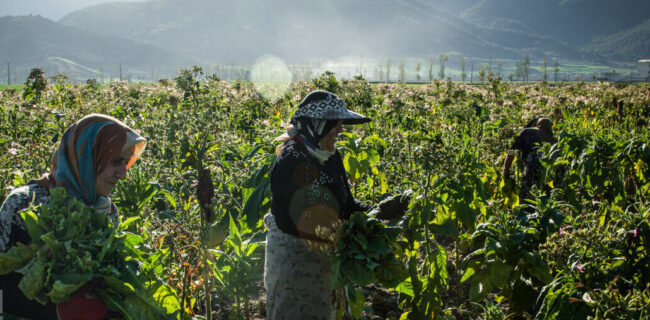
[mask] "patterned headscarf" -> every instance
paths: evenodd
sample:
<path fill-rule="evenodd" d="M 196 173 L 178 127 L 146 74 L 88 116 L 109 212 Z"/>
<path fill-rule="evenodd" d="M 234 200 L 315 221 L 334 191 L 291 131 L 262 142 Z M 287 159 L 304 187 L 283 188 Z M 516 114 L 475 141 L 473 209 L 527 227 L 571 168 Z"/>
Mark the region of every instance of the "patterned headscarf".
<path fill-rule="evenodd" d="M 275 139 L 285 141 L 296 138 L 300 140 L 306 145 L 308 152 L 322 162 L 335 152 L 323 150 L 320 141 L 336 125 L 339 120 L 346 124 L 360 124 L 372 121 L 368 118 L 351 110 L 346 109 L 344 101 L 332 93 L 322 90 L 317 90 L 308 94 L 299 105 L 297 110 L 292 117 L 286 133 Z M 280 152 L 282 145 L 276 147 L 276 154 Z"/>
<path fill-rule="evenodd" d="M 52 172 L 33 182 L 48 188 L 59 187 L 65 187 L 69 194 L 89 205 L 95 205 L 98 211 L 108 212 L 111 206 L 110 198 L 97 195 L 95 188 L 95 179 L 102 171 L 110 165 L 111 160 L 128 150 L 133 150 L 131 156 L 126 165 L 127 169 L 131 167 L 142 153 L 146 145 L 146 140 L 137 133 L 120 121 L 112 117 L 99 114 L 91 114 L 78 121 L 67 129 L 63 135 L 62 139 L 52 158 Z"/>

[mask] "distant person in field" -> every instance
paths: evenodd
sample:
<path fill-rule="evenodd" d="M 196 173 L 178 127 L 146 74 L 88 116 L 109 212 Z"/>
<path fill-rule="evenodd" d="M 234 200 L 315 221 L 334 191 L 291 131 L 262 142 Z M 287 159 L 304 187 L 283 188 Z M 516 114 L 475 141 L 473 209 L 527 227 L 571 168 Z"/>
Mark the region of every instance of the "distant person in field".
<path fill-rule="evenodd" d="M 116 224 L 118 220 L 118 211 L 108 195 L 118 182 L 126 177 L 126 172 L 136 161 L 142 153 L 146 145 L 145 139 L 120 121 L 112 117 L 98 114 L 90 114 L 67 128 L 51 160 L 52 171 L 39 179 L 30 181 L 27 185 L 14 189 L 6 199 L 0 208 L 0 252 L 6 252 L 18 242 L 28 245 L 31 241 L 20 212 L 33 205 L 48 204 L 49 189 L 61 187 L 66 189 L 68 193 L 88 205 L 94 206 L 97 212 L 106 213 Z M 5 316 L 13 316 L 36 319 L 105 319 L 110 311 L 104 302 L 94 297 L 87 287 L 72 295 L 68 301 L 57 304 L 43 305 L 36 301 L 28 300 L 18 286 L 22 274 L 12 273 L 0 276 L 0 288 Z"/>
<path fill-rule="evenodd" d="M 277 139 L 284 142 L 276 148 L 277 158 L 271 173 L 272 212 L 264 217 L 264 224 L 268 230 L 267 237 L 264 282 L 267 293 L 267 319 L 335 319 L 334 290 L 331 286 L 331 256 L 324 251 L 337 244 L 336 229 L 355 211 L 368 212 L 372 207 L 355 199 L 351 192 L 341 156 L 335 146 L 336 139 L 343 130 L 343 125 L 353 125 L 371 122 L 369 118 L 347 109 L 343 100 L 330 92 L 318 90 L 308 94 L 300 104 L 291 119 L 287 132 Z M 389 207 L 388 203 L 400 200 L 381 201 L 380 207 Z"/>
<path fill-rule="evenodd" d="M 510 168 L 515 155 L 511 150 L 517 150 L 521 151 L 521 159 L 524 161 L 525 167 L 520 189 L 519 198 L 520 203 L 527 199 L 532 199 L 531 188 L 535 185 L 541 188 L 541 179 L 543 174 L 538 152 L 540 145 L 545 142 L 553 144 L 557 142 L 553 134 L 552 123 L 550 119 L 541 116 L 530 121 L 523 130 L 519 133 L 507 154 L 504 164 L 503 171 L 504 176 L 510 176 Z"/>

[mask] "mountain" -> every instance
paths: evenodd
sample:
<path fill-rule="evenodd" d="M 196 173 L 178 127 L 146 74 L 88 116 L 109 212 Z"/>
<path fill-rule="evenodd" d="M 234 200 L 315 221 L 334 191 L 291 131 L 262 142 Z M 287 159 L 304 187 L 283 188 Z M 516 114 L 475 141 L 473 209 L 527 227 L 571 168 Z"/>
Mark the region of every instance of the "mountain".
<path fill-rule="evenodd" d="M 217 0 L 158 0 L 136 3 L 111 2 L 89 7 L 66 15 L 59 22 L 64 25 L 80 28 L 94 33 L 124 38 L 157 46 L 211 63 L 250 63 L 263 54 L 273 54 L 295 63 L 301 63 L 308 59 L 333 58 L 363 55 L 368 58 L 409 57 L 425 58 L 443 53 L 454 53 L 471 57 L 490 59 L 502 58 L 519 59 L 528 54 L 531 58 L 556 57 L 579 60 L 599 60 L 599 55 L 582 52 L 572 46 L 549 37 L 519 31 L 480 27 L 434 6 L 425 1 L 411 0 L 257 0 L 243 1 Z"/>
<path fill-rule="evenodd" d="M 577 48 L 583 52 L 604 56 L 607 60 L 630 62 L 637 57 L 650 57 L 649 43 L 650 39 L 643 30 L 647 27 L 647 20 L 650 16 L 650 1 L 644 0 L 543 0 L 423 0 L 427 4 L 483 27 L 505 30 L 516 30 L 526 33 L 553 38 Z"/>
<path fill-rule="evenodd" d="M 595 39 L 585 47 L 592 51 L 601 53 L 604 56 L 611 59 L 633 61 L 650 58 L 650 18 L 644 22 L 630 29 L 607 36 Z"/>
<path fill-rule="evenodd" d="M 19 67 L 22 74 L 27 74 L 32 67 L 44 68 L 47 74 L 65 73 L 78 78 L 118 77 L 120 64 L 122 65 L 124 76 L 141 77 L 149 77 L 153 68 L 161 68 L 165 66 L 191 65 L 199 62 L 195 59 L 186 57 L 176 53 L 171 53 L 154 46 L 112 36 L 97 35 L 82 29 L 63 25 L 39 16 L 0 17 L 0 56 L 3 60 L 11 63 L 12 73 Z M 20 82 L 24 81 L 25 77 L 21 75 Z"/>
<path fill-rule="evenodd" d="M 48 73 L 66 72 L 80 78 L 117 76 L 120 64 L 127 76 L 148 79 L 166 69 L 165 76 L 171 75 L 180 67 L 212 65 L 250 64 L 259 57 L 269 54 L 281 57 L 289 64 L 317 63 L 351 57 L 384 62 L 390 59 L 394 65 L 408 58 L 428 59 L 443 54 L 450 55 L 448 68 L 458 68 L 458 56 L 464 56 L 479 64 L 499 60 L 507 69 L 526 56 L 533 61 L 560 59 L 560 63 L 605 64 L 633 61 L 650 56 L 648 11 L 650 0 L 549 0 L 545 1 L 517 0 L 252 0 L 241 1 L 220 0 L 151 0 L 139 2 L 106 2 L 69 13 L 56 23 L 38 16 L 0 17 L 0 56 L 25 73 L 33 66 L 44 67 Z"/>
<path fill-rule="evenodd" d="M 644 0 L 544 0 L 482 0 L 474 1 L 474 5 L 461 9 L 457 16 L 481 25 L 496 27 L 515 28 L 543 36 L 551 37 L 567 43 L 585 44 L 596 38 L 609 35 L 635 27 L 650 17 L 650 1 Z M 449 4 L 444 3 L 448 0 L 430 0 L 432 4 L 439 3 L 441 7 L 449 8 Z M 464 5 L 470 5 L 466 0 Z"/>

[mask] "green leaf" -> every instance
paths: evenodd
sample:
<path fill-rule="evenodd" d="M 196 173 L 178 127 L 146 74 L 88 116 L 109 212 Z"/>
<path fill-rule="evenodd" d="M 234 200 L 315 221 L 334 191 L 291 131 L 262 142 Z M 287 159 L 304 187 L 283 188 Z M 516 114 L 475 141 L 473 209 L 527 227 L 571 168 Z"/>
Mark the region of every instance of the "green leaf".
<path fill-rule="evenodd" d="M 491 292 L 493 288 L 492 283 L 490 279 L 490 275 L 488 271 L 482 271 L 475 276 L 471 283 L 469 292 L 470 296 L 470 300 L 475 302 L 480 301 L 487 296 L 487 294 Z"/>
<path fill-rule="evenodd" d="M 414 295 L 413 287 L 411 282 L 411 278 L 410 277 L 403 281 L 395 287 L 395 291 L 402 293 L 411 297 L 415 296 Z"/>
<path fill-rule="evenodd" d="M 130 284 L 134 284 L 133 291 L 122 299 L 116 299 L 116 292 L 109 289 L 96 289 L 97 294 L 104 300 L 111 309 L 118 310 L 126 319 L 141 320 L 170 319 L 176 319 L 176 313 L 181 309 L 171 288 L 168 287 L 159 282 L 153 281 L 148 281 L 140 276 L 136 276 L 132 270 L 126 270 L 127 276 Z M 119 285 L 119 282 L 112 282 L 111 285 Z"/>
<path fill-rule="evenodd" d="M 469 207 L 469 205 L 463 202 L 455 202 L 451 209 L 455 211 L 457 217 L 465 227 L 469 228 L 471 232 L 474 230 L 476 222 L 475 220 L 476 218 L 474 211 Z"/>
<path fill-rule="evenodd" d="M 459 231 L 456 227 L 454 223 L 451 219 L 447 219 L 441 224 L 430 224 L 430 229 L 433 234 L 440 236 L 450 236 L 456 238 L 459 236 Z"/>
<path fill-rule="evenodd" d="M 265 198 L 269 196 L 268 192 L 269 190 L 268 186 L 270 185 L 270 178 L 265 178 L 254 190 L 251 194 L 247 199 L 243 208 L 242 213 L 246 218 L 247 225 L 252 228 L 256 226 L 260 218 L 259 212 L 263 202 Z"/>
<path fill-rule="evenodd" d="M 530 274 L 539 280 L 546 284 L 550 283 L 553 279 L 548 266 L 537 252 L 533 253 L 527 251 L 523 251 L 523 255 L 525 259 L 527 270 Z"/>
<path fill-rule="evenodd" d="M 352 281 L 352 282 L 361 286 L 368 285 L 375 282 L 376 280 L 373 273 L 368 271 L 362 264 L 362 262 L 357 260 L 349 260 L 342 265 L 342 271 L 346 277 Z"/>
<path fill-rule="evenodd" d="M 93 278 L 91 274 L 69 273 L 55 280 L 51 291 L 47 293 L 47 295 L 53 303 L 58 303 L 63 302 L 68 300 L 70 295 L 77 291 L 89 281 Z"/>
<path fill-rule="evenodd" d="M 136 217 L 131 217 L 127 219 L 121 223 L 121 228 L 124 229 L 129 228 L 127 227 L 136 221 L 142 219 L 138 216 L 134 216 Z"/>
<path fill-rule="evenodd" d="M 349 293 L 348 297 L 349 299 L 349 307 L 351 312 L 351 316 L 355 319 L 360 319 L 363 308 L 365 304 L 365 299 L 361 291 L 351 286 L 346 287 Z"/>
<path fill-rule="evenodd" d="M 380 181 L 380 192 L 381 194 L 385 194 L 387 192 L 388 188 L 388 184 L 387 179 L 384 173 L 382 172 L 379 173 Z"/>
<path fill-rule="evenodd" d="M 54 258 L 57 258 L 62 259 L 66 254 L 66 250 L 65 245 L 61 242 L 55 239 L 54 235 L 51 231 L 50 233 L 41 235 L 40 239 L 45 243 L 52 254 L 53 254 Z"/>
<path fill-rule="evenodd" d="M 11 247 L 9 251 L 5 253 L 0 253 L 0 275 L 8 274 L 14 271 L 23 267 L 34 257 L 36 250 L 39 247 L 35 244 L 25 245 L 21 243 L 17 243 L 16 246 Z"/>
<path fill-rule="evenodd" d="M 491 263 L 490 266 L 489 271 L 492 284 L 494 287 L 503 288 L 508 281 L 510 276 L 511 271 L 513 270 L 514 266 L 509 265 L 497 260 Z"/>
<path fill-rule="evenodd" d="M 465 271 L 462 277 L 461 278 L 460 283 L 463 283 L 473 276 L 475 273 L 475 269 L 471 267 L 468 267 Z"/>
<path fill-rule="evenodd" d="M 229 232 L 230 230 L 229 240 L 232 241 L 237 251 L 239 256 L 242 256 L 243 254 L 241 247 L 243 245 L 240 233 L 236 223 L 233 219 L 229 214 Z"/>
<path fill-rule="evenodd" d="M 154 300 L 156 300 L 157 304 L 164 308 L 167 314 L 173 314 L 177 312 L 181 309 L 181 305 L 176 297 L 176 295 L 170 287 L 165 285 L 160 284 L 153 295 Z"/>
<path fill-rule="evenodd" d="M 374 149 L 369 149 L 368 152 L 368 159 L 371 165 L 376 166 L 380 161 L 380 156 L 378 152 Z"/>
<path fill-rule="evenodd" d="M 368 243 L 367 250 L 375 252 L 381 255 L 390 253 L 391 251 L 389 247 L 387 245 L 385 238 L 381 237 L 371 237 L 368 239 Z"/>
<path fill-rule="evenodd" d="M 42 234 L 46 232 L 39 224 L 39 219 L 35 212 L 30 210 L 21 211 L 20 214 L 24 221 L 31 239 L 38 243 Z"/>
<path fill-rule="evenodd" d="M 45 280 L 45 266 L 43 263 L 36 260 L 31 260 L 31 262 L 17 272 L 24 274 L 20 281 L 18 287 L 28 299 L 33 299 L 40 293 L 43 287 Z"/>

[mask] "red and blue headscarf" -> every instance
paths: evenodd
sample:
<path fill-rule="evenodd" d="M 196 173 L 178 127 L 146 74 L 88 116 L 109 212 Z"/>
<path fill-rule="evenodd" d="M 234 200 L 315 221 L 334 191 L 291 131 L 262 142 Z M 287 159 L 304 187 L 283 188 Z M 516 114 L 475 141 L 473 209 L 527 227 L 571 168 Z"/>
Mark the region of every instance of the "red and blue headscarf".
<path fill-rule="evenodd" d="M 111 160 L 120 155 L 127 150 L 133 150 L 131 156 L 126 165 L 127 169 L 131 167 L 142 153 L 146 145 L 146 140 L 133 130 L 120 121 L 110 116 L 98 114 L 91 114 L 78 121 L 67 129 L 63 135 L 61 141 L 52 158 L 52 172 L 35 182 L 46 187 L 65 187 L 69 194 L 89 205 L 95 205 L 100 212 L 111 208 L 110 199 L 97 195 L 95 188 L 95 180 L 101 171 L 110 165 Z"/>

